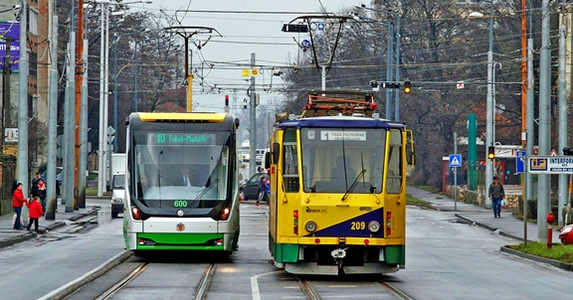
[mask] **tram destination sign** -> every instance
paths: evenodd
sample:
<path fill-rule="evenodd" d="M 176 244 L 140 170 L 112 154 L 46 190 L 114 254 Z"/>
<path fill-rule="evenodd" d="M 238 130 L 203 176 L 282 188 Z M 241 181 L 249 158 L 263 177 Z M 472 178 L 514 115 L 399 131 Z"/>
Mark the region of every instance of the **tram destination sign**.
<path fill-rule="evenodd" d="M 529 156 L 527 165 L 529 173 L 538 174 L 573 174 L 573 156 Z"/>

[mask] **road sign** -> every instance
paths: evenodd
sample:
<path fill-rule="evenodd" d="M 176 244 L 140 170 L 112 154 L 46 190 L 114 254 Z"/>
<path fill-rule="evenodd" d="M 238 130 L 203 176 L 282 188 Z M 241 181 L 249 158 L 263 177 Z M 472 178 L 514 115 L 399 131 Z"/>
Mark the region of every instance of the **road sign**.
<path fill-rule="evenodd" d="M 550 156 L 557 156 L 558 155 L 555 149 L 552 149 L 550 153 Z"/>
<path fill-rule="evenodd" d="M 524 151 L 516 151 L 515 153 L 516 157 L 515 161 L 516 165 L 516 173 L 524 173 L 525 171 L 525 166 L 526 152 Z"/>
<path fill-rule="evenodd" d="M 452 167 L 461 167 L 462 165 L 462 159 L 461 154 L 450 154 L 449 157 L 449 166 Z"/>
<path fill-rule="evenodd" d="M 528 159 L 528 172 L 535 174 L 573 174 L 573 157 L 569 156 L 529 156 Z"/>
<path fill-rule="evenodd" d="M 463 89 L 464 87 L 464 81 L 458 81 L 456 86 L 458 90 L 459 89 Z"/>

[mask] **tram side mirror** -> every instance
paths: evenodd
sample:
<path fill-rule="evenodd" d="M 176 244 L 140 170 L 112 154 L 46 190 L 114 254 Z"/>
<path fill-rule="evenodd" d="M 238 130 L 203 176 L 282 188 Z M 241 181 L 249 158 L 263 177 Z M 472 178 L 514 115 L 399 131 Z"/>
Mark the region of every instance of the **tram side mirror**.
<path fill-rule="evenodd" d="M 271 155 L 270 157 L 271 153 L 270 152 L 266 152 L 265 154 L 264 161 L 264 165 L 265 169 L 269 170 L 268 169 L 270 168 L 270 163 L 271 165 L 270 161 Z"/>
<path fill-rule="evenodd" d="M 280 153 L 280 144 L 278 143 L 273 143 L 272 158 L 272 164 L 278 164 L 279 157 Z"/>
<path fill-rule="evenodd" d="M 406 156 L 407 164 L 410 165 L 414 165 L 415 159 L 415 150 L 413 134 L 411 130 L 407 130 L 406 133 L 406 140 L 407 138 L 406 147 Z"/>

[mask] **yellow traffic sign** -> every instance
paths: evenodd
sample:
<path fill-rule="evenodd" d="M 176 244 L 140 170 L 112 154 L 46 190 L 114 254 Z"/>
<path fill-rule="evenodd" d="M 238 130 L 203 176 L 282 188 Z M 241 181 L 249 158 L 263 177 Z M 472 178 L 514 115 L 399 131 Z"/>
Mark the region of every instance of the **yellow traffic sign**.
<path fill-rule="evenodd" d="M 248 69 L 242 69 L 242 77 L 248 77 L 250 72 L 249 71 Z"/>
<path fill-rule="evenodd" d="M 252 76 L 257 76 L 259 72 L 258 69 L 253 69 L 251 70 Z"/>

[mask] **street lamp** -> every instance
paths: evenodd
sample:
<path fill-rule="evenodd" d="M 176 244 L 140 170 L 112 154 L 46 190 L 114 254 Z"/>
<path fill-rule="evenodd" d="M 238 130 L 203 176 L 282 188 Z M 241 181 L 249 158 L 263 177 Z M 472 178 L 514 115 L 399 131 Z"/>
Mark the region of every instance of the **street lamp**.
<path fill-rule="evenodd" d="M 147 28 L 142 31 L 123 34 L 114 36 L 113 44 L 114 58 L 114 87 L 113 91 L 114 97 L 114 129 L 117 130 L 117 114 L 118 116 L 117 107 L 118 96 L 117 87 L 117 79 L 118 75 L 117 66 L 117 43 L 122 37 L 135 35 L 149 31 L 149 29 Z M 114 149 L 113 147 L 114 152 L 118 152 L 117 137 L 114 141 Z"/>
<path fill-rule="evenodd" d="M 485 147 L 494 147 L 495 140 L 494 139 L 494 128 L 493 124 L 494 120 L 494 112 L 493 75 L 493 21 L 494 5 L 493 0 L 488 1 L 490 5 L 489 28 L 489 48 L 487 54 L 487 87 L 486 110 L 486 143 Z M 491 185 L 493 178 L 493 161 L 488 161 L 486 151 L 485 158 L 486 163 L 485 184 L 485 204 L 486 208 L 490 208 L 492 205 L 491 201 L 487 195 L 490 184 Z M 479 13 L 471 13 L 468 17 L 478 17 L 483 15 Z"/>
<path fill-rule="evenodd" d="M 106 163 L 105 163 L 107 136 L 108 101 L 109 57 L 109 52 L 106 50 L 109 49 L 109 6 L 121 4 L 122 5 L 139 3 L 148 4 L 152 3 L 152 0 L 145 0 L 131 1 L 119 3 L 111 0 L 95 0 L 95 4 L 100 4 L 101 8 L 100 33 L 101 33 L 100 42 L 100 100 L 99 139 L 98 184 L 98 196 L 102 197 L 105 186 L 106 178 Z"/>

